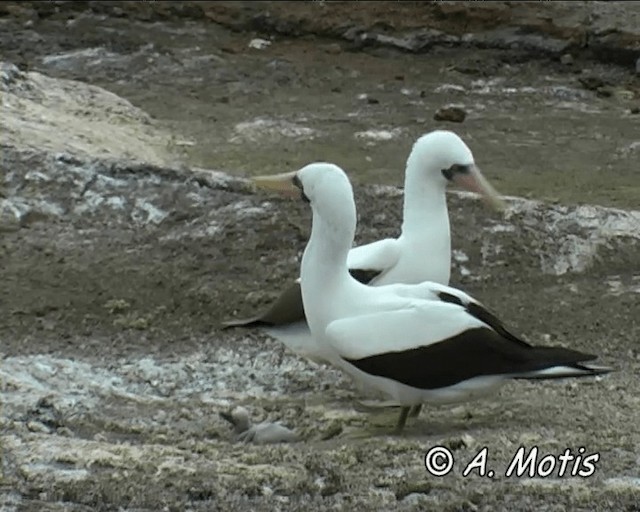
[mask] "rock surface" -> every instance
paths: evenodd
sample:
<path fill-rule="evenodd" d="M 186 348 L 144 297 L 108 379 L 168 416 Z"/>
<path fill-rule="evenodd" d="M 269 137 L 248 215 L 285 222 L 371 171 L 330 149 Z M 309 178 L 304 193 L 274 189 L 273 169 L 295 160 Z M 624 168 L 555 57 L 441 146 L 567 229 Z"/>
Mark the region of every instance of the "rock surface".
<path fill-rule="evenodd" d="M 569 50 L 597 59 L 632 67 L 640 53 L 640 11 L 614 2 L 582 2 L 541 4 L 531 3 L 491 2 L 481 3 L 453 2 L 418 4 L 411 2 L 379 2 L 374 8 L 366 5 L 317 2 L 302 4 L 283 4 L 279 2 L 193 2 L 132 3 L 115 1 L 97 2 L 3 2 L 0 13 L 28 20 L 48 18 L 69 18 L 87 10 L 102 15 L 131 18 L 148 22 L 180 19 L 207 20 L 238 30 L 280 34 L 293 37 L 311 34 L 345 39 L 358 46 L 376 45 L 393 47 L 412 52 L 426 52 L 435 46 L 468 45 L 486 48 L 518 48 L 536 53 L 560 56 Z"/>
<path fill-rule="evenodd" d="M 289 2 L 289 15 L 276 3 L 267 4 L 271 22 L 255 17 L 257 3 L 238 11 L 238 3 L 157 3 L 7 2 L 0 4 L 0 48 L 15 61 L 0 65 L 3 171 L 0 192 L 0 366 L 2 473 L 0 508 L 4 510 L 320 510 L 348 508 L 352 510 L 633 510 L 637 503 L 639 385 L 638 319 L 640 214 L 637 210 L 637 115 L 632 118 L 633 70 L 584 63 L 582 50 L 571 65 L 532 59 L 529 49 L 438 54 L 438 40 L 453 42 L 471 32 L 503 42 L 514 36 L 509 20 L 523 12 L 499 2 L 462 10 L 454 3 L 430 4 L 412 17 L 397 3 L 370 10 L 396 26 L 372 25 L 375 18 L 361 10 L 365 32 L 337 23 L 343 4 L 311 5 L 329 15 L 311 16 Z M 285 280 L 294 276 L 310 229 L 307 205 L 253 192 L 242 175 L 294 169 L 308 158 L 329 158 L 353 169 L 359 214 L 358 243 L 396 235 L 401 221 L 400 167 L 415 136 L 433 127 L 426 119 L 439 106 L 462 98 L 470 113 L 461 133 L 498 189 L 521 182 L 531 197 L 561 197 L 544 201 L 509 196 L 505 215 L 492 214 L 471 195 L 455 192 L 448 195 L 454 244 L 452 282 L 485 302 L 517 332 L 531 342 L 570 346 L 596 354 L 617 371 L 601 379 L 534 384 L 521 381 L 482 401 L 451 407 L 427 407 L 400 438 L 388 435 L 397 412 L 363 412 L 356 404 L 366 398 L 339 372 L 305 363 L 257 331 L 220 331 L 220 319 L 247 314 L 271 299 Z M 567 449 L 600 454 L 595 475 L 586 479 L 566 475 L 505 477 L 506 469 L 520 445 L 557 457 Z M 218 412 L 240 405 L 259 426 L 281 422 L 296 432 L 300 442 L 269 445 L 235 443 Z M 304 39 L 286 41 L 265 33 L 230 33 L 199 18 L 203 15 L 224 23 L 280 23 L 282 33 L 316 33 L 322 26 L 353 34 L 337 52 Z M 553 33 L 552 53 L 574 32 L 553 29 L 581 17 L 585 6 L 548 5 L 558 16 L 540 23 L 527 45 L 542 44 L 539 33 Z M 425 456 L 432 447 L 446 447 L 456 460 L 452 473 L 440 478 L 425 473 Z M 486 445 L 493 478 L 462 474 L 463 467 Z M 430 56 L 390 53 L 388 48 L 416 40 L 411 30 L 419 31 Z M 262 49 L 247 48 L 255 38 L 273 41 Z M 589 22 L 587 35 L 602 28 L 603 19 Z M 562 196 L 566 183 L 580 194 Z M 612 88 L 606 99 L 596 95 L 602 87 Z M 589 205 L 616 201 L 618 208 Z M 375 33 L 393 39 L 377 44 Z"/>
<path fill-rule="evenodd" d="M 170 135 L 155 127 L 148 115 L 127 101 L 108 91 L 82 82 L 54 79 L 37 72 L 22 72 L 13 63 L 1 62 L 0 67 L 0 80 L 3 110 L 3 146 L 44 153 L 69 152 L 78 157 L 124 158 L 159 165 L 167 160 Z"/>

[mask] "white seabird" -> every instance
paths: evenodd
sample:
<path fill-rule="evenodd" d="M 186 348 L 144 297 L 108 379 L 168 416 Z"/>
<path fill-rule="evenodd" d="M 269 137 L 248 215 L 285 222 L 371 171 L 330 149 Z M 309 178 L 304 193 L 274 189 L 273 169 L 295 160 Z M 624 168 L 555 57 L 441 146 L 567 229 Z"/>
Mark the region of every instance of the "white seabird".
<path fill-rule="evenodd" d="M 323 358 L 345 371 L 362 384 L 381 391 L 400 404 L 402 408 L 397 429 L 403 429 L 410 407 L 424 403 L 450 403 L 464 401 L 491 392 L 510 379 L 546 379 L 597 375 L 610 372 L 610 368 L 588 365 L 596 356 L 561 347 L 535 347 L 511 334 L 498 319 L 476 300 L 460 290 L 436 283 L 426 282 L 415 285 L 397 284 L 374 287 L 363 285 L 349 274 L 348 259 L 356 228 L 356 211 L 351 184 L 343 170 L 333 164 L 315 163 L 294 172 L 270 178 L 300 189 L 304 199 L 310 203 L 313 215 L 311 235 L 301 262 L 301 290 L 307 322 Z"/>
<path fill-rule="evenodd" d="M 428 281 L 449 285 L 451 262 L 451 245 L 450 226 L 446 198 L 447 184 L 452 183 L 480 194 L 491 204 L 498 209 L 502 208 L 502 203 L 497 193 L 484 177 L 475 162 L 471 151 L 458 135 L 450 131 L 438 130 L 422 136 L 415 143 L 407 161 L 405 174 L 403 219 L 401 234 L 398 238 L 388 238 L 350 249 L 348 253 L 347 265 L 354 278 L 363 283 L 375 286 L 397 283 L 413 284 Z M 298 279 L 292 282 L 267 310 L 249 318 L 224 322 L 224 327 L 260 327 L 298 354 L 319 363 L 326 362 L 311 335 L 306 321 Z M 278 189 L 278 182 L 270 176 L 254 178 L 259 187 Z"/>

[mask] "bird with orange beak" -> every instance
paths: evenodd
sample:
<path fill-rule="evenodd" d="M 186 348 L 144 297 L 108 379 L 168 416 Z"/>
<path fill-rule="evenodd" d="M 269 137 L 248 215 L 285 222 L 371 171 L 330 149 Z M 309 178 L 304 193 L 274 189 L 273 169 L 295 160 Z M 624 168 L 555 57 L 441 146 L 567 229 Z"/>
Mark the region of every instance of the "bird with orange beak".
<path fill-rule="evenodd" d="M 364 284 L 376 286 L 398 283 L 416 284 L 428 281 L 449 285 L 451 266 L 451 236 L 445 189 L 451 184 L 481 195 L 491 207 L 501 210 L 504 203 L 476 164 L 472 152 L 459 136 L 450 131 L 436 130 L 421 136 L 415 143 L 406 163 L 404 190 L 404 210 L 400 237 L 387 238 L 349 250 L 347 264 L 351 275 Z M 260 327 L 298 354 L 318 363 L 326 362 L 312 338 L 305 317 L 299 279 L 293 279 L 285 287 L 278 299 L 267 309 L 250 318 L 225 322 L 225 327 Z M 300 193 L 294 185 L 295 172 L 276 175 L 257 177 L 252 180 L 260 188 L 288 195 Z"/>

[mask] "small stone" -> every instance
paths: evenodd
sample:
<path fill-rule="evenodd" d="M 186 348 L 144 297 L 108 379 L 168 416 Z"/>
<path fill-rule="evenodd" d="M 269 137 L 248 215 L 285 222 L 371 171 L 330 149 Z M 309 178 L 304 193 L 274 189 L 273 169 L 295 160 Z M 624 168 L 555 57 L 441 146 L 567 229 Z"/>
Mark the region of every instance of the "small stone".
<path fill-rule="evenodd" d="M 105 303 L 103 307 L 108 310 L 110 314 L 118 314 L 126 312 L 130 309 L 130 303 L 123 299 L 111 299 Z"/>
<path fill-rule="evenodd" d="M 594 91 L 605 86 L 605 82 L 601 78 L 593 76 L 585 76 L 579 78 L 579 82 L 585 89 Z"/>
<path fill-rule="evenodd" d="M 271 41 L 259 38 L 254 38 L 256 39 L 253 39 L 249 42 L 248 47 L 252 49 L 263 50 L 265 49 L 271 45 Z"/>
<path fill-rule="evenodd" d="M 43 433 L 47 434 L 51 433 L 51 432 L 50 428 L 38 421 L 32 420 L 28 422 L 27 423 L 27 428 L 32 432 L 39 433 Z"/>
<path fill-rule="evenodd" d="M 463 406 L 461 405 L 459 406 L 453 407 L 450 412 L 454 416 L 459 416 L 465 414 L 466 410 L 467 409 Z"/>
<path fill-rule="evenodd" d="M 336 43 L 333 43 L 325 45 L 324 44 L 323 48 L 325 52 L 331 55 L 336 55 L 342 53 L 342 48 L 340 44 Z"/>
<path fill-rule="evenodd" d="M 30 226 L 35 223 L 47 220 L 47 216 L 45 213 L 33 210 L 29 210 L 20 217 L 19 222 L 21 227 L 26 227 Z"/>
<path fill-rule="evenodd" d="M 560 62 L 564 65 L 570 65 L 574 63 L 574 59 L 572 55 L 570 54 L 565 54 L 560 58 Z"/>
<path fill-rule="evenodd" d="M 343 432 L 343 428 L 342 423 L 338 421 L 333 421 L 329 426 L 321 435 L 321 440 L 330 440 L 339 435 Z"/>
<path fill-rule="evenodd" d="M 534 445 L 540 441 L 542 437 L 540 434 L 531 432 L 523 432 L 519 437 L 519 443 L 525 445 Z"/>
<path fill-rule="evenodd" d="M 467 500 L 465 500 L 462 505 L 461 510 L 472 512 L 475 512 L 479 510 L 479 507 L 472 502 Z"/>
<path fill-rule="evenodd" d="M 631 113 L 629 114 L 640 114 L 640 106 L 634 106 L 636 107 L 632 107 L 629 112 Z"/>
<path fill-rule="evenodd" d="M 450 105 L 448 106 L 444 106 L 437 110 L 434 116 L 434 120 L 439 121 L 446 121 L 458 123 L 462 123 L 465 119 L 467 115 L 466 111 L 459 107 Z"/>
<path fill-rule="evenodd" d="M 640 56 L 636 61 L 635 69 L 637 74 L 640 74 Z"/>
<path fill-rule="evenodd" d="M 156 422 L 160 423 L 164 423 L 167 419 L 167 415 L 166 411 L 162 410 L 159 410 L 153 417 L 152 419 Z"/>
<path fill-rule="evenodd" d="M 370 104 L 378 104 L 380 103 L 378 99 L 370 97 L 367 98 L 367 103 Z"/>
<path fill-rule="evenodd" d="M 621 100 L 628 101 L 633 100 L 635 96 L 634 92 L 626 89 L 618 89 L 614 90 L 614 96 L 619 99 Z"/>
<path fill-rule="evenodd" d="M 600 87 L 596 90 L 596 94 L 598 97 L 607 98 L 612 96 L 614 92 L 612 88 L 608 86 L 602 86 L 604 87 Z"/>
<path fill-rule="evenodd" d="M 468 434 L 463 434 L 461 437 L 462 442 L 464 443 L 465 447 L 469 448 L 473 447 L 476 443 L 476 441 L 474 437 Z"/>
<path fill-rule="evenodd" d="M 431 483 L 422 481 L 416 482 L 404 482 L 397 486 L 395 491 L 396 499 L 400 501 L 413 494 L 421 494 L 426 495 L 431 492 L 433 487 Z"/>
<path fill-rule="evenodd" d="M 61 427 L 56 430 L 57 434 L 64 437 L 73 437 L 74 435 L 72 430 L 67 427 Z"/>
<path fill-rule="evenodd" d="M 467 443 L 468 439 L 466 439 L 463 437 L 456 437 L 454 438 L 449 439 L 444 443 L 447 445 L 450 450 L 455 451 L 459 449 L 464 448 L 469 446 Z"/>

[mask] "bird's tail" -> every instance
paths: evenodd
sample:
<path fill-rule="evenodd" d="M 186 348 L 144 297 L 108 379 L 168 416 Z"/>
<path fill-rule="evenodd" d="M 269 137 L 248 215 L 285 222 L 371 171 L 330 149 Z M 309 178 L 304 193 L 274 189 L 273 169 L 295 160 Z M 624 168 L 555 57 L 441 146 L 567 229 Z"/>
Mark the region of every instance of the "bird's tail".
<path fill-rule="evenodd" d="M 261 326 L 267 324 L 259 317 L 261 316 L 251 317 L 252 318 L 238 319 L 226 320 L 220 323 L 222 330 L 235 327 L 256 327 Z"/>
<path fill-rule="evenodd" d="M 614 368 L 596 365 L 575 363 L 575 364 L 549 367 L 539 370 L 518 374 L 513 377 L 515 379 L 542 380 L 583 377 L 591 377 L 599 375 L 603 375 L 612 372 Z"/>
<path fill-rule="evenodd" d="M 520 370 L 511 375 L 515 379 L 528 379 L 541 380 L 595 376 L 609 373 L 614 370 L 609 367 L 592 364 L 587 362 L 595 360 L 597 356 L 562 347 L 530 347 L 527 351 L 527 361 Z"/>
<path fill-rule="evenodd" d="M 273 326 L 279 326 L 297 322 L 305 319 L 305 317 L 300 284 L 296 281 L 283 291 L 279 297 L 264 311 L 253 317 L 242 319 L 232 319 L 221 322 L 222 329 L 234 327 L 250 327 Z"/>

